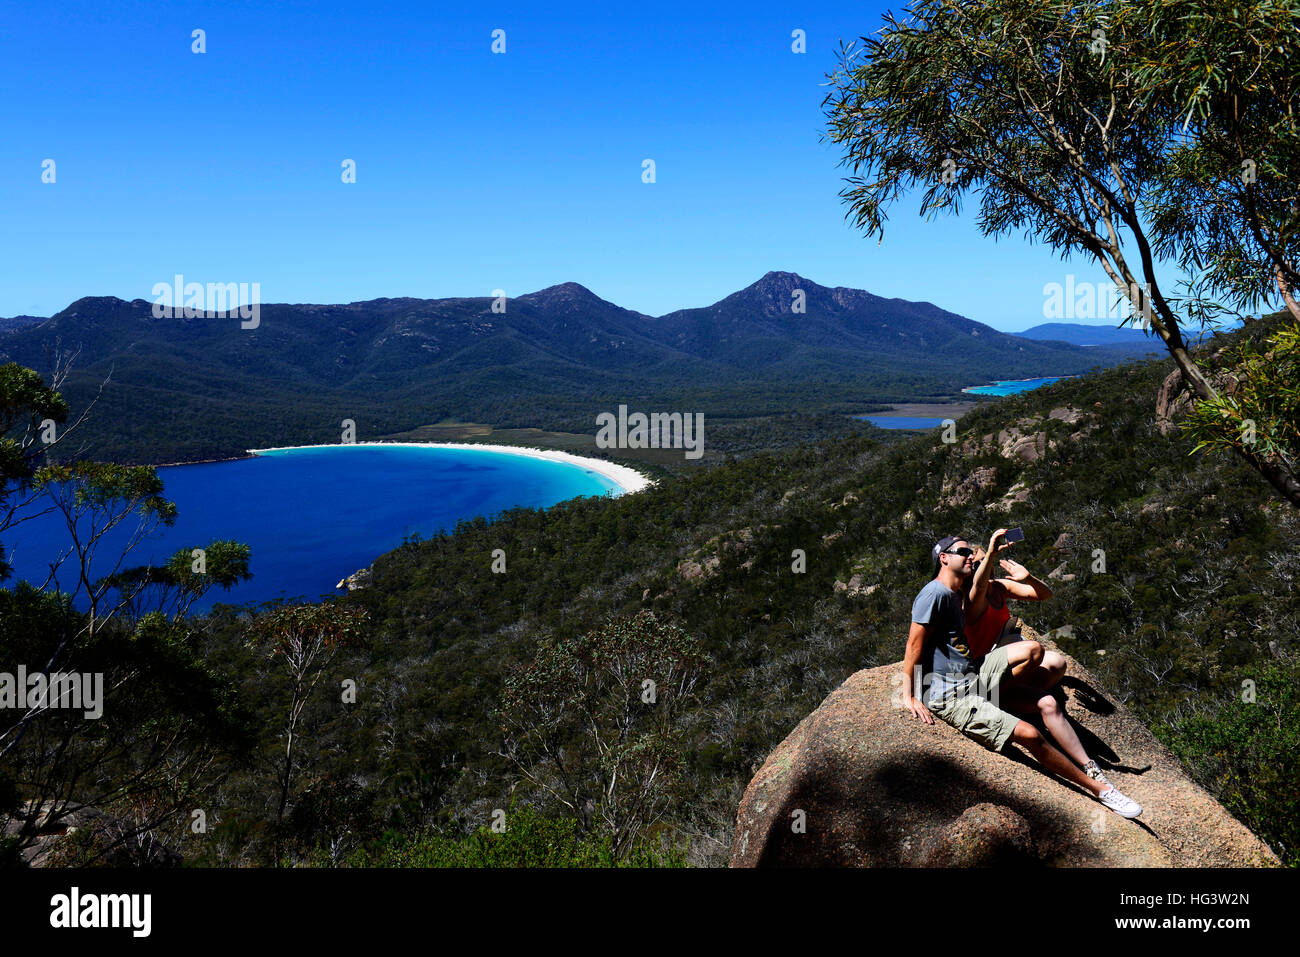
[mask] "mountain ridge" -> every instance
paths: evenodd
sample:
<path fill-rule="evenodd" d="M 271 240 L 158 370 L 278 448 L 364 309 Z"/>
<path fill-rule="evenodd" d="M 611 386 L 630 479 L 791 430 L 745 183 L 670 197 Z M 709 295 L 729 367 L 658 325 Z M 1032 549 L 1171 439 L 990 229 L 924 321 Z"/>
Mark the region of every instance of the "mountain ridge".
<path fill-rule="evenodd" d="M 753 292 L 775 297 L 778 291 L 786 295 L 795 288 L 810 289 L 845 298 L 862 298 L 871 302 L 886 304 L 901 304 L 933 310 L 956 316 L 960 315 L 927 300 L 910 300 L 899 297 L 884 297 L 857 287 L 823 285 L 794 272 L 779 270 L 771 270 L 752 283 L 703 307 L 686 307 L 656 315 L 622 307 L 598 294 L 580 282 L 569 280 L 515 296 L 507 297 L 507 301 L 526 298 L 535 300 L 562 294 L 614 306 L 622 311 L 651 319 L 659 319 L 692 309 L 711 308 Z M 311 301 L 262 303 L 268 305 L 304 307 L 350 307 L 396 303 L 434 303 L 455 301 L 492 302 L 496 297 L 490 295 L 430 298 L 410 296 L 353 300 L 346 303 L 327 303 Z M 134 304 L 151 302 L 138 297 L 128 301 L 112 295 L 90 295 L 81 297 L 53 315 L 61 315 L 81 303 L 93 302 Z M 1112 327 L 1092 326 L 1080 323 L 1044 323 L 1019 332 L 1003 332 L 1004 335 L 1024 336 L 1031 332 L 1058 326 L 1072 328 L 1106 330 Z M 17 316 L 12 319 L 0 319 L 0 323 L 18 319 L 47 319 L 52 317 Z M 962 316 L 962 320 L 982 326 L 988 325 Z"/>
<path fill-rule="evenodd" d="M 64 390 L 75 407 L 87 405 L 110 376 L 94 421 L 85 428 L 96 454 L 134 461 L 188 461 L 240 455 L 247 448 L 329 441 L 345 417 L 365 425 L 364 435 L 383 436 L 446 420 L 589 433 L 595 415 L 625 402 L 647 402 L 731 418 L 780 414 L 866 411 L 882 402 L 946 400 L 957 397 L 961 388 L 997 379 L 1073 374 L 1123 361 L 1130 352 L 1017 338 L 931 304 L 884 299 L 864 290 L 822 286 L 792 272 L 770 271 L 755 282 L 707 306 L 652 317 L 604 299 L 580 283 L 568 281 L 506 299 L 503 312 L 492 297 L 384 298 L 341 304 L 262 303 L 253 329 L 233 312 L 197 317 L 154 317 L 152 302 L 100 296 L 83 296 L 41 323 L 0 336 L 0 361 L 15 361 L 43 372 L 51 352 L 75 353 L 77 364 Z"/>

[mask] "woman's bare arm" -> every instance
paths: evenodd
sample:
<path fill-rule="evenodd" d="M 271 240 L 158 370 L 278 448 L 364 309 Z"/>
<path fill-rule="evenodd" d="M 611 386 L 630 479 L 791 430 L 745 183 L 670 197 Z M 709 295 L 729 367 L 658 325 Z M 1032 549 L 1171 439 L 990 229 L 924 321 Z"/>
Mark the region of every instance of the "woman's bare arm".
<path fill-rule="evenodd" d="M 978 619 L 987 608 L 987 595 L 989 586 L 992 580 L 992 558 L 1008 546 L 1000 543 L 1007 530 L 999 529 L 993 534 L 986 553 L 972 578 L 968 594 L 969 603 L 966 617 L 972 621 Z"/>
<path fill-rule="evenodd" d="M 998 563 L 1012 577 L 997 579 L 1008 592 L 1008 597 L 1022 600 L 1043 601 L 1051 598 L 1054 594 L 1046 583 L 1029 573 L 1025 567 L 1014 561 L 1004 559 Z"/>

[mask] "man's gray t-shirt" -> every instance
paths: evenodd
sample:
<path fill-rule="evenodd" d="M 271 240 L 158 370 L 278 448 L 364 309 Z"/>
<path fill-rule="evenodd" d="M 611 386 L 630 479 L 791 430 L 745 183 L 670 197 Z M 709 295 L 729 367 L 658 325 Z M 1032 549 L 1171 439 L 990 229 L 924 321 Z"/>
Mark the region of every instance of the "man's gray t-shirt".
<path fill-rule="evenodd" d="M 923 672 L 923 686 L 928 688 L 927 701 L 939 700 L 950 690 L 965 681 L 965 676 L 977 671 L 971 658 L 964 630 L 964 618 L 960 594 L 946 587 L 936 577 L 919 592 L 913 604 L 911 621 L 928 626 L 927 645 L 919 664 Z"/>

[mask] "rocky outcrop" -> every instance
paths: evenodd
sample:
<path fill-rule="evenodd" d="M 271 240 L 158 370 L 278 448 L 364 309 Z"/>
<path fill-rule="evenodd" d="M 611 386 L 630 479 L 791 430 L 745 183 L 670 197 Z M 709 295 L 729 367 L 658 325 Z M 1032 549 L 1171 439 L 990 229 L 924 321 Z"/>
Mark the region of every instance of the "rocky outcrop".
<path fill-rule="evenodd" d="M 899 664 L 859 671 L 847 679 L 775 749 L 750 783 L 740 803 L 731 866 L 976 866 L 1022 864 L 1058 866 L 1162 867 L 1277 866 L 1277 855 L 1185 774 L 1177 760 L 1126 707 L 1110 700 L 1085 668 L 1069 658 L 1063 688 L 1067 710 L 1085 746 L 1115 785 L 1144 806 L 1142 817 L 1129 821 L 1106 809 L 1088 793 L 1048 774 L 1015 744 L 1002 754 L 991 753 L 940 721 L 927 726 L 894 704 Z M 1026 627 L 1024 637 L 1039 638 Z"/>
<path fill-rule="evenodd" d="M 1068 571 L 1069 567 L 1068 562 L 1062 562 L 1052 571 L 1047 574 L 1047 578 L 1051 580 L 1058 580 L 1068 582 L 1076 580 L 1076 575 Z"/>
<path fill-rule="evenodd" d="M 1051 409 L 1046 416 L 1030 416 L 1019 419 L 996 434 L 989 433 L 977 439 L 969 439 L 960 446 L 963 455 L 994 452 L 1011 462 L 1023 465 L 1036 463 L 1048 449 L 1056 447 L 1056 440 L 1048 440 L 1045 428 L 1048 423 L 1054 421 L 1079 427 L 1068 438 L 1075 443 L 1100 423 L 1100 416 L 1095 413 L 1086 413 L 1068 406 Z"/>
<path fill-rule="evenodd" d="M 357 589 L 366 587 L 370 582 L 372 574 L 372 570 L 369 566 L 358 570 L 351 575 L 341 580 L 335 587 L 338 589 L 346 588 L 349 592 Z"/>
<path fill-rule="evenodd" d="M 1184 381 L 1180 370 L 1176 369 L 1165 378 L 1157 394 L 1155 418 L 1158 431 L 1164 436 L 1171 435 L 1178 430 L 1177 422 L 1191 407 L 1193 396 L 1184 388 Z"/>
<path fill-rule="evenodd" d="M 705 557 L 701 562 L 693 559 L 685 559 L 678 565 L 678 573 L 682 579 L 689 581 L 703 578 L 714 574 L 720 565 L 720 558 L 715 555 Z"/>
<path fill-rule="evenodd" d="M 939 504 L 944 507 L 957 507 L 966 504 L 978 494 L 994 486 L 997 479 L 997 469 L 992 467 L 983 467 L 975 469 L 963 477 L 945 479 L 939 494 Z"/>
<path fill-rule="evenodd" d="M 1189 389 L 1185 388 L 1181 370 L 1175 369 L 1163 381 L 1157 395 L 1155 417 L 1157 430 L 1164 436 L 1170 436 L 1178 430 L 1177 421 L 1190 410 L 1196 398 Z M 1210 383 L 1219 393 L 1231 395 L 1239 385 L 1238 377 L 1230 370 L 1221 370 L 1210 376 Z M 1211 356 L 1212 363 L 1223 356 L 1223 349 Z"/>
<path fill-rule="evenodd" d="M 1032 492 L 1023 479 L 1019 479 L 1001 498 L 986 505 L 985 510 L 992 512 L 1009 512 L 1016 505 L 1028 500 L 1032 497 Z"/>
<path fill-rule="evenodd" d="M 747 527 L 729 531 L 711 538 L 689 556 L 680 561 L 677 568 L 678 574 L 683 580 L 689 581 L 707 578 L 716 573 L 721 564 L 721 556 L 722 552 L 746 553 L 752 551 L 756 531 L 764 531 L 768 529 L 779 529 L 780 525 Z M 749 570 L 754 565 L 754 558 L 741 563 L 742 568 Z"/>
<path fill-rule="evenodd" d="M 1044 432 L 1033 432 L 1024 435 L 1017 426 L 999 432 L 997 439 L 1000 454 L 1007 459 L 1028 464 L 1036 462 L 1046 451 L 1046 436 Z"/>
<path fill-rule="evenodd" d="M 1048 451 L 1078 443 L 1102 422 L 1098 412 L 1087 412 L 1067 405 L 1053 408 L 1046 413 L 1019 418 L 998 432 L 969 438 L 958 448 L 962 457 L 995 454 L 1011 464 L 1010 475 L 1014 475 L 1041 460 Z M 983 493 L 1009 478 L 993 466 L 984 465 L 971 471 L 946 477 L 939 493 L 939 505 L 956 508 L 981 497 Z M 1020 475 L 1000 498 L 985 504 L 983 508 L 992 513 L 1008 512 L 1032 497 L 1036 487 L 1030 485 L 1024 475 Z M 1075 427 L 1073 431 L 1063 435 L 1060 425 Z"/>
<path fill-rule="evenodd" d="M 879 588 L 879 584 L 864 585 L 863 576 L 859 574 L 853 574 L 847 582 L 836 580 L 833 585 L 834 591 L 838 593 L 843 592 L 849 597 L 864 596 L 870 596 Z"/>

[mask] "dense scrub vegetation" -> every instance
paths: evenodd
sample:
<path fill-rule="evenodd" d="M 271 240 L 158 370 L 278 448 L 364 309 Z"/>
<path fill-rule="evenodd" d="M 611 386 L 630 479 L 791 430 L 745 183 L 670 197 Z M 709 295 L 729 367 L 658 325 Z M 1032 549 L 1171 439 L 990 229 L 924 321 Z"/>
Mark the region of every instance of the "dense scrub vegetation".
<path fill-rule="evenodd" d="M 424 867 L 685 867 L 685 855 L 672 847 L 665 850 L 643 846 L 621 856 L 616 855 L 608 837 L 602 838 L 583 832 L 575 818 L 546 818 L 527 808 L 509 814 L 509 824 L 496 831 L 488 825 L 466 836 L 451 837 L 436 833 L 410 836 L 388 833 L 379 839 L 353 851 L 346 858 L 346 866 Z M 319 859 L 313 862 L 323 866 L 333 865 L 333 860 Z"/>
<path fill-rule="evenodd" d="M 849 673 L 901 659 L 911 601 L 928 577 L 932 542 L 951 532 L 983 540 L 996 526 L 1023 526 L 1017 557 L 1039 575 L 1053 574 L 1054 600 L 1016 609 L 1032 627 L 1051 635 L 1173 748 L 1193 775 L 1293 865 L 1300 862 L 1294 789 L 1300 602 L 1294 559 L 1300 542 L 1300 519 L 1255 472 L 1228 455 L 1190 455 L 1191 440 L 1162 432 L 1153 413 L 1169 361 L 1124 366 L 981 406 L 960 420 L 955 442 L 945 444 L 939 431 L 883 444 L 875 431 L 779 451 L 750 454 L 617 500 L 584 499 L 467 523 L 429 540 L 412 540 L 375 561 L 372 583 L 337 603 L 366 615 L 357 641 L 341 645 L 296 719 L 297 738 L 283 815 L 286 718 L 296 703 L 293 677 L 247 641 L 251 620 L 272 610 L 221 606 L 191 625 L 183 646 L 224 682 L 257 737 L 205 798 L 207 829 L 198 834 L 180 813 L 154 831 L 194 863 L 430 864 L 612 861 L 725 863 L 740 792 L 773 747 Z M 603 791 L 610 762 L 581 722 L 566 726 L 561 716 L 579 704 L 641 745 L 617 755 L 646 779 L 644 760 L 672 749 L 671 787 L 651 793 L 664 804 L 624 847 Z M 637 683 L 608 678 L 692 674 L 667 725 L 637 705 Z M 526 719 L 555 735 L 520 749 Z M 502 814 L 521 844 L 493 844 Z M 548 764 L 547 747 L 579 762 Z M 505 553 L 505 573 L 492 571 L 496 549 Z M 652 666 L 646 648 L 671 651 Z"/>

